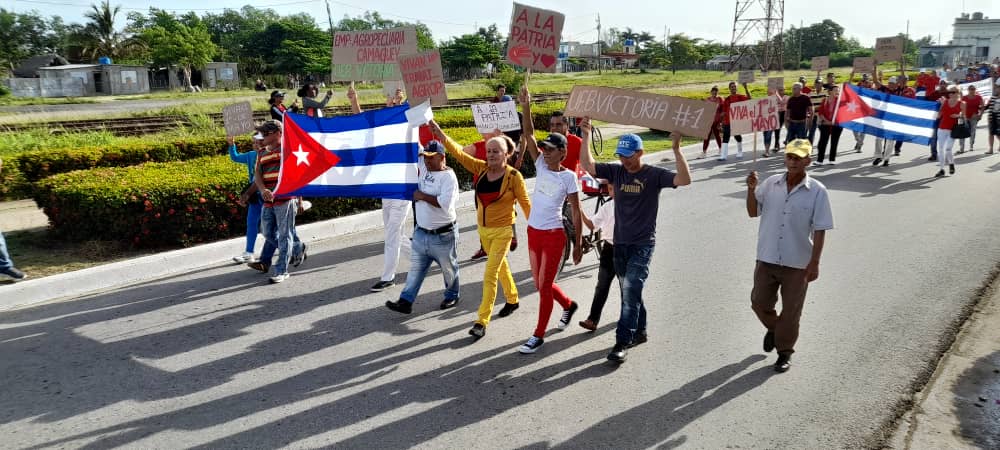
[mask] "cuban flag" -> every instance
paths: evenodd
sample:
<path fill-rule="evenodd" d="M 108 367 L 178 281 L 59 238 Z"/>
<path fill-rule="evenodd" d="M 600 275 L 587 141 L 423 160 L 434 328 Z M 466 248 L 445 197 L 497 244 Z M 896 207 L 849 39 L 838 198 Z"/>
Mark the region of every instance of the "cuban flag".
<path fill-rule="evenodd" d="M 911 99 L 855 86 L 845 83 L 842 89 L 838 104 L 837 114 L 834 121 L 843 128 L 890 140 L 909 142 L 921 145 L 930 145 L 934 133 L 935 123 L 940 107 L 939 103 L 931 101 Z"/>
<path fill-rule="evenodd" d="M 419 130 L 432 117 L 429 102 L 412 108 L 407 104 L 346 116 L 323 118 L 290 113 L 284 115 L 283 123 L 281 171 L 274 195 L 279 196 L 388 198 L 410 200 L 417 189 L 418 180 Z"/>

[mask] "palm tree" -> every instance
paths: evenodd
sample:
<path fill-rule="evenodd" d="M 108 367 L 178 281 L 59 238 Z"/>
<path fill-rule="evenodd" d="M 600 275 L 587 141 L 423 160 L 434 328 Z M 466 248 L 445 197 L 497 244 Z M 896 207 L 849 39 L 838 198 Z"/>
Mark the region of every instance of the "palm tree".
<path fill-rule="evenodd" d="M 80 37 L 84 45 L 84 55 L 92 60 L 96 59 L 101 56 L 107 56 L 113 58 L 121 58 L 135 53 L 143 47 L 140 41 L 115 30 L 115 16 L 122 10 L 120 5 L 111 7 L 110 0 L 105 0 L 99 6 L 91 3 L 91 10 L 83 14 L 89 21 L 85 26 Z"/>

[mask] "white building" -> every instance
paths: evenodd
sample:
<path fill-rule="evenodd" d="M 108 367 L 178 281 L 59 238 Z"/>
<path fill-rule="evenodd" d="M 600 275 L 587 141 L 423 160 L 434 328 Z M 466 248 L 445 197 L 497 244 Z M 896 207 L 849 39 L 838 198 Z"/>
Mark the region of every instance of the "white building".
<path fill-rule="evenodd" d="M 918 65 L 924 67 L 939 67 L 946 63 L 952 66 L 983 62 L 990 62 L 1000 56 L 1000 19 L 990 19 L 979 12 L 971 14 L 963 14 L 953 23 L 953 39 L 946 45 L 925 46 L 920 48 Z"/>

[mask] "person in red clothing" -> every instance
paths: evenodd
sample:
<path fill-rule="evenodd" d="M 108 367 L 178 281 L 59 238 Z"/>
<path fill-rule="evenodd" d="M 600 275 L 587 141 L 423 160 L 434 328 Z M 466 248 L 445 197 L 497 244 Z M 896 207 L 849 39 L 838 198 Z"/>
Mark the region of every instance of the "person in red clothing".
<path fill-rule="evenodd" d="M 953 150 L 954 140 L 951 136 L 951 131 L 960 120 L 964 120 L 966 113 L 966 104 L 961 99 L 960 89 L 956 86 L 952 85 L 946 89 L 947 98 L 941 100 L 942 105 L 939 114 L 939 122 L 937 133 L 937 147 L 940 152 L 939 159 L 939 164 L 940 170 L 934 177 L 941 177 L 945 176 L 944 165 L 949 164 L 949 173 L 953 175 L 955 171 L 954 157 Z"/>
<path fill-rule="evenodd" d="M 818 154 L 816 165 L 835 165 L 837 148 L 843 129 L 833 121 L 840 89 L 838 85 L 833 85 L 829 91 L 829 95 L 818 109 L 817 114 L 819 118 L 819 126 L 820 136 L 818 146 Z M 828 162 L 823 162 L 827 155 L 827 145 L 829 142 L 829 157 Z"/>
<path fill-rule="evenodd" d="M 801 83 L 802 87 L 801 93 L 804 94 L 809 95 L 813 90 L 812 88 L 808 87 L 806 78 L 804 76 L 800 76 L 798 80 L 799 83 Z"/>
<path fill-rule="evenodd" d="M 969 151 L 972 151 L 975 143 L 976 131 L 984 106 L 984 102 L 981 96 L 978 94 L 974 85 L 971 85 L 967 87 L 968 95 L 962 98 L 965 103 L 965 114 L 966 122 L 969 127 L 971 134 L 969 138 Z M 959 149 L 958 153 L 965 153 L 965 143 L 966 139 L 959 139 Z"/>
<path fill-rule="evenodd" d="M 746 95 L 739 94 L 737 88 L 737 82 L 729 82 L 729 86 L 730 95 L 725 98 L 723 105 L 723 113 L 722 122 L 723 140 L 722 149 L 718 161 L 726 161 L 728 154 L 728 147 L 731 134 L 729 111 L 729 106 L 733 103 L 749 100 L 752 97 L 746 83 L 742 83 Z M 737 158 L 741 160 L 743 151 L 742 146 L 742 137 L 738 134 L 735 138 L 737 145 Z"/>
<path fill-rule="evenodd" d="M 703 143 L 703 151 L 699 159 L 707 158 L 707 149 L 713 136 L 714 136 L 721 155 L 722 141 L 721 134 L 721 123 L 724 109 L 723 105 L 724 101 L 718 94 L 719 90 L 717 86 L 713 86 L 710 91 L 710 96 L 704 100 L 715 103 L 717 105 L 710 133 Z"/>

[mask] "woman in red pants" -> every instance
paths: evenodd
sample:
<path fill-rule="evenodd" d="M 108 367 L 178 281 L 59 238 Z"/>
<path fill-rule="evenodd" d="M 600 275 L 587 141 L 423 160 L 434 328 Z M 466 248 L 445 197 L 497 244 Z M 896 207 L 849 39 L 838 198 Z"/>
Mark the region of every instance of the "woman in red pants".
<path fill-rule="evenodd" d="M 529 257 L 533 278 L 540 297 L 539 319 L 533 335 L 518 350 L 522 353 L 534 353 L 544 342 L 544 338 L 555 300 L 565 309 L 558 327 L 563 330 L 569 323 L 578 306 L 553 282 L 562 262 L 563 251 L 567 237 L 563 227 L 562 210 L 564 202 L 569 202 L 572 210 L 572 218 L 575 230 L 573 252 L 574 263 L 578 264 L 582 257 L 581 215 L 576 173 L 562 166 L 562 162 L 566 157 L 568 140 L 560 133 L 551 133 L 541 142 L 535 141 L 530 106 L 530 95 L 526 87 L 522 87 L 519 99 L 523 109 L 522 131 L 526 139 L 525 147 L 536 166 L 536 182 L 531 198 L 532 207 L 528 219 L 528 237 Z"/>
<path fill-rule="evenodd" d="M 717 105 L 710 133 L 703 143 L 703 151 L 699 159 L 704 159 L 707 155 L 707 150 L 712 139 L 714 137 L 717 144 L 717 148 L 721 150 L 722 144 L 721 127 L 723 112 L 723 105 L 724 99 L 718 96 L 719 90 L 717 86 L 712 86 L 710 93 L 711 95 L 704 100 L 715 103 Z"/>

